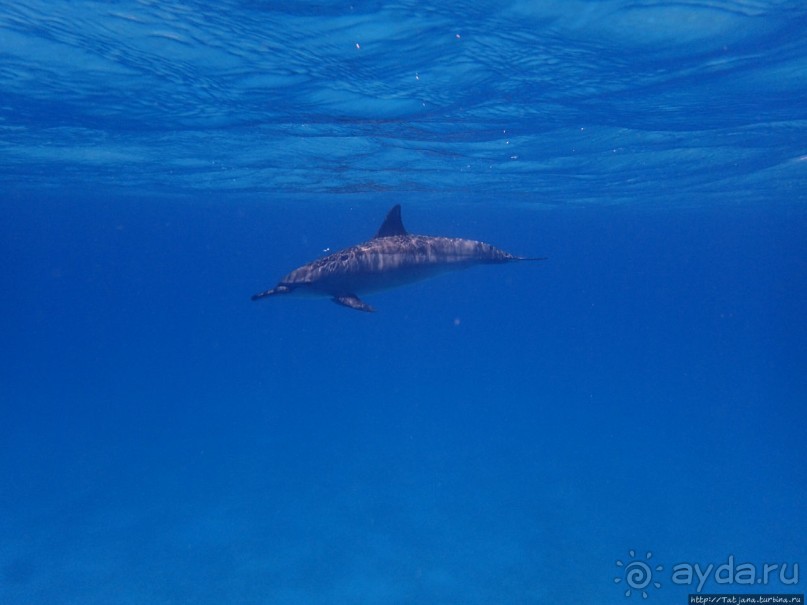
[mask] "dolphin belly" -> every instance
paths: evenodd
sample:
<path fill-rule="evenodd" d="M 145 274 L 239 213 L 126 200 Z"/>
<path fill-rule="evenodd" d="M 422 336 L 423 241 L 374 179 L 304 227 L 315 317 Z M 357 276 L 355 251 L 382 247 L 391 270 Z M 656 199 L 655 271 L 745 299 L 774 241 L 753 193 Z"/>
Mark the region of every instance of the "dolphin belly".
<path fill-rule="evenodd" d="M 396 288 L 427 279 L 451 271 L 461 270 L 471 266 L 471 263 L 435 264 L 416 264 L 400 265 L 381 271 L 361 271 L 339 275 L 337 274 L 328 275 L 306 285 L 305 289 L 319 291 L 327 295 L 331 295 L 347 293 L 360 294 L 368 294 Z"/>

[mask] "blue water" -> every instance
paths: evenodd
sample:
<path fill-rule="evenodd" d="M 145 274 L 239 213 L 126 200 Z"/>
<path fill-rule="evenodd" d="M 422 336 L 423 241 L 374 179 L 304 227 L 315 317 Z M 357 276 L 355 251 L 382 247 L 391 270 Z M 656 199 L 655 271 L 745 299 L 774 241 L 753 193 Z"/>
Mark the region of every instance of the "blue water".
<path fill-rule="evenodd" d="M 804 452 L 807 387 L 807 9 L 801 1 L 405 2 L 75 2 L 32 0 L 0 5 L 0 604 L 456 604 L 631 603 L 685 603 L 689 593 L 805 593 L 807 572 L 807 464 Z M 542 263 L 477 268 L 365 298 L 378 313 L 359 313 L 323 300 L 248 298 L 319 254 L 368 239 L 397 202 L 410 232 L 482 239 L 518 255 L 550 257 Z M 674 581 L 674 566 L 788 564 L 765 582 Z M 651 563 L 652 582 L 642 586 L 625 571 L 629 563 Z"/>

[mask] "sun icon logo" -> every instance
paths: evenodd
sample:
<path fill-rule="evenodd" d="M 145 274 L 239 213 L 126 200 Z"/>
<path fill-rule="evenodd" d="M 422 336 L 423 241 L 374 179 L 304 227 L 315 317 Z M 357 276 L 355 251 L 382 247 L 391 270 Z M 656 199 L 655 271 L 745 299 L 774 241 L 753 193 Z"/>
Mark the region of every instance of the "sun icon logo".
<path fill-rule="evenodd" d="M 620 560 L 616 560 L 617 567 L 624 568 L 624 578 L 618 576 L 614 578 L 614 583 L 620 583 L 624 580 L 628 587 L 624 594 L 628 597 L 632 596 L 632 591 L 641 592 L 643 598 L 648 599 L 648 593 L 645 589 L 651 585 L 656 588 L 661 588 L 661 583 L 652 579 L 653 571 L 663 571 L 663 565 L 658 565 L 651 569 L 650 559 L 652 558 L 652 552 L 647 552 L 644 560 L 637 560 L 635 550 L 630 550 L 628 554 L 632 559 L 624 563 Z"/>

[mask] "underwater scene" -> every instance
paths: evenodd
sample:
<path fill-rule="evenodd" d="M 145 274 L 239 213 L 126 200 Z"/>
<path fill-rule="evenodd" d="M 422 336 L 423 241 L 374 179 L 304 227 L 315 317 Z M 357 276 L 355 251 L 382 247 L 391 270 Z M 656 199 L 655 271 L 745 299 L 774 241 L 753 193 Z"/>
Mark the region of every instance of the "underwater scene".
<path fill-rule="evenodd" d="M 383 1 L 0 0 L 0 605 L 595 604 L 804 603 L 807 559 L 807 4 L 792 0 L 563 0 Z"/>

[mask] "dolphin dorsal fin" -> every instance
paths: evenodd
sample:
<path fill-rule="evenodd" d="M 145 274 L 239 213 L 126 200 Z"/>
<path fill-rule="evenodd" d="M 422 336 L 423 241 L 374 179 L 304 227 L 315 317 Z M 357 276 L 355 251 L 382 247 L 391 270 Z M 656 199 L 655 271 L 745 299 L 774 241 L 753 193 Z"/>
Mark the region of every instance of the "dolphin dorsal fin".
<path fill-rule="evenodd" d="M 397 204 L 389 211 L 385 219 L 374 238 L 380 238 L 393 236 L 408 235 L 402 223 L 401 214 L 401 208 L 400 204 Z"/>

